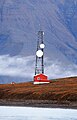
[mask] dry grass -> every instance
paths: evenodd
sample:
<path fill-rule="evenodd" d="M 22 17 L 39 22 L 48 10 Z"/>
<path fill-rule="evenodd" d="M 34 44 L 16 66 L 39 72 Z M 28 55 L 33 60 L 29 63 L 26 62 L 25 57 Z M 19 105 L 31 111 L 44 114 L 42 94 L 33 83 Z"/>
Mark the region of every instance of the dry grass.
<path fill-rule="evenodd" d="M 75 101 L 76 103 L 77 99 L 77 77 L 73 77 L 69 78 L 65 78 L 56 80 L 51 80 L 50 84 L 37 85 L 33 85 L 33 83 L 31 82 L 26 83 L 14 84 L 15 85 L 11 84 L 6 84 L 2 85 L 1 83 L 0 87 L 0 99 L 11 99 L 11 100 L 15 99 L 18 100 L 16 99 L 20 100 L 18 99 L 27 100 L 50 100 L 65 101 L 73 101 L 73 102 Z"/>

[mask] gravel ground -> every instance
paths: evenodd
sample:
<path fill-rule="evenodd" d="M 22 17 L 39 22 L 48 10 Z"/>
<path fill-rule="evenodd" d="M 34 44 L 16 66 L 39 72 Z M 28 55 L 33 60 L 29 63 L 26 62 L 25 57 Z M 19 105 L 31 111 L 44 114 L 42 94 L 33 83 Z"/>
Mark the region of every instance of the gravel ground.
<path fill-rule="evenodd" d="M 0 99 L 0 106 L 22 106 L 26 107 L 24 106 L 31 107 L 38 107 L 51 108 L 68 108 L 77 109 L 77 102 L 63 101 L 58 101 L 44 100 L 6 100 Z"/>

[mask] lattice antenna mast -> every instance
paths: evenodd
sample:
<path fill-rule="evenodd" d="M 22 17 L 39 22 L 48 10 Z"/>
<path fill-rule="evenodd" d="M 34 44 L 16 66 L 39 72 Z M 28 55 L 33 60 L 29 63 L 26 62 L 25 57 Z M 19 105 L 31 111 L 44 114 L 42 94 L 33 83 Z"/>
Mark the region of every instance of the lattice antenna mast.
<path fill-rule="evenodd" d="M 36 62 L 35 71 L 35 75 L 40 74 L 44 74 L 44 46 L 45 48 L 43 37 L 44 37 L 44 33 L 41 29 L 39 32 L 38 30 L 38 39 L 37 44 L 36 57 Z"/>

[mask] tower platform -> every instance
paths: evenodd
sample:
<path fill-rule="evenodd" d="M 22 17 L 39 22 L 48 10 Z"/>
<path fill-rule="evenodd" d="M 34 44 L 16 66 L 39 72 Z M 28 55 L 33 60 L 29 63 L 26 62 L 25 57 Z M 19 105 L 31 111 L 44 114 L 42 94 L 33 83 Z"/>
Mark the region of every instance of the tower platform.
<path fill-rule="evenodd" d="M 35 75 L 34 78 L 34 84 L 39 84 L 50 83 L 50 81 L 49 81 L 47 76 L 43 74 L 37 74 L 39 75 Z"/>

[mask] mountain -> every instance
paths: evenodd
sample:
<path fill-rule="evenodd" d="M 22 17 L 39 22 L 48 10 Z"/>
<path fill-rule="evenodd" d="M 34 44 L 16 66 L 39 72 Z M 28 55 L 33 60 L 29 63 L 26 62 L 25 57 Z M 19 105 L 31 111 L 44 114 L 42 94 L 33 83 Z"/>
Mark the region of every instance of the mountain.
<path fill-rule="evenodd" d="M 24 106 L 36 106 L 41 107 L 39 106 L 48 107 L 64 107 L 77 108 L 77 77 L 72 77 L 70 78 L 66 78 L 51 80 L 49 84 L 35 85 L 31 82 L 15 84 L 10 84 L 0 85 L 0 105 L 10 105 L 13 106 L 11 105 L 21 106 L 19 105 Z"/>
<path fill-rule="evenodd" d="M 1 61 L 4 61 L 3 64 L 5 64 L 5 62 L 2 56 L 7 56 L 8 54 L 8 60 L 10 59 L 11 60 L 16 57 L 21 58 L 31 56 L 35 56 L 36 47 L 38 36 L 37 37 L 37 33 L 41 28 L 45 33 L 44 40 L 46 45 L 45 50 L 45 56 L 47 60 L 45 64 L 46 68 L 46 72 L 49 76 L 49 78 L 54 78 L 58 77 L 71 76 L 77 75 L 77 53 L 76 55 L 77 49 L 77 4 L 77 0 L 50 0 L 35 0 L 37 1 L 31 0 L 21 0 L 0 0 L 0 53 Z M 17 78 L 15 71 L 11 74 L 7 74 L 7 67 L 10 68 L 10 66 L 14 68 L 18 66 L 14 63 L 12 63 L 6 67 L 2 66 L 0 67 L 1 71 L 0 73 L 1 77 L 7 76 L 7 80 L 9 77 L 13 77 Z M 23 67 L 22 71 L 25 73 L 30 70 L 30 64 L 27 65 L 29 66 L 27 69 L 26 63 Z M 32 63 L 29 59 L 29 63 L 31 63 L 34 67 L 34 62 Z M 30 75 L 28 76 L 31 81 L 32 77 Z M 19 65 L 19 69 L 21 69 L 21 65 Z M 35 70 L 32 70 L 32 76 L 34 71 Z M 8 64 L 9 60 L 7 62 L 6 64 Z M 19 78 L 21 79 L 20 82 L 23 78 Z M 50 69 L 48 72 L 48 68 Z M 55 69 L 59 68 L 58 69 L 58 70 Z M 54 65 L 54 70 L 53 68 Z M 26 81 L 26 76 L 25 79 Z"/>

